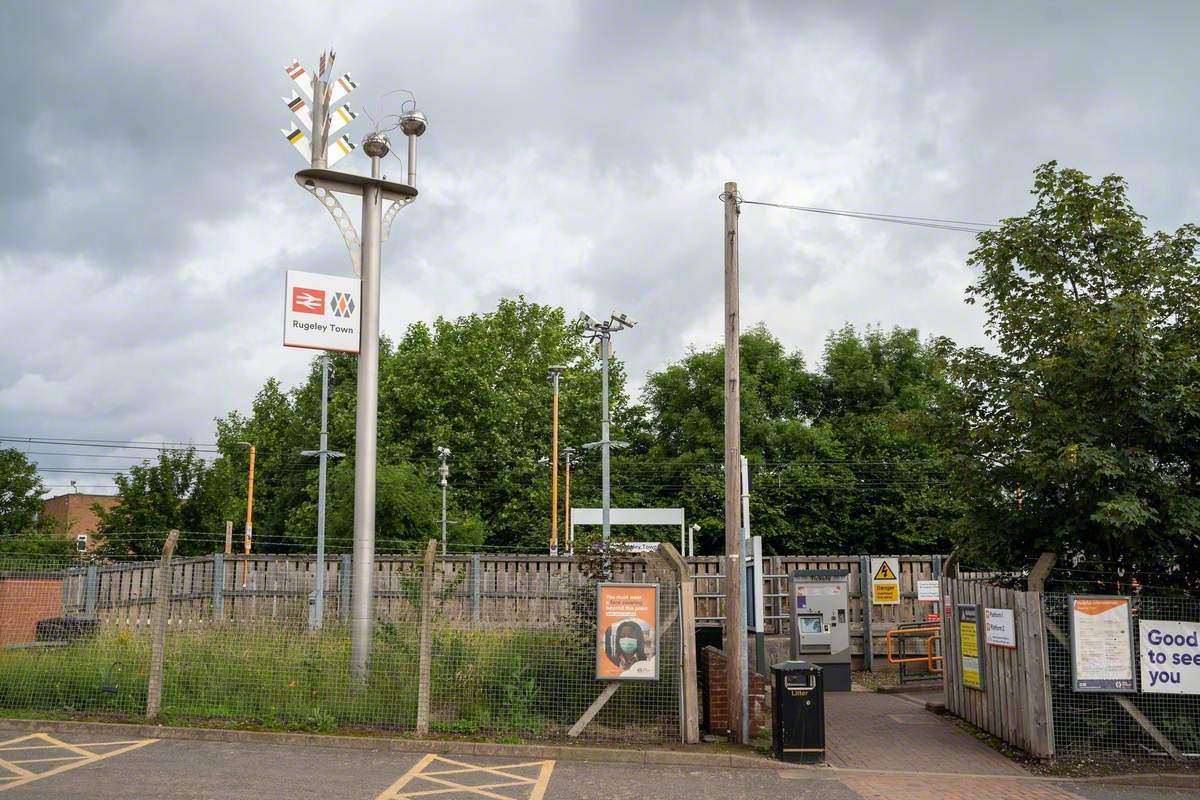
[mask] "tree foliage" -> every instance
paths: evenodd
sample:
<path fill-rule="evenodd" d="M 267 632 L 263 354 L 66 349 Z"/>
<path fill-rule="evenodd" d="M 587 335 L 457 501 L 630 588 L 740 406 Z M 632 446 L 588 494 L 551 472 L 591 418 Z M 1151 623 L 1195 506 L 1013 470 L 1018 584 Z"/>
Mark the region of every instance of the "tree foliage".
<path fill-rule="evenodd" d="M 940 484 L 937 453 L 912 426 L 910 416 L 924 408 L 939 381 L 939 361 L 915 330 L 841 329 L 828 336 L 822 369 L 809 372 L 800 353 L 790 353 L 761 325 L 741 336 L 742 449 L 751 467 L 751 531 L 763 535 L 768 551 L 817 553 L 925 551 L 944 546 L 955 506 Z M 699 522 L 706 553 L 724 548 L 723 408 L 724 347 L 696 351 L 649 378 L 645 396 L 650 437 L 649 458 L 663 464 L 659 485 L 684 487 L 674 499 L 661 489 L 649 492 L 664 501 L 675 499 Z"/>
<path fill-rule="evenodd" d="M 1200 442 L 1200 263 L 1196 258 L 1199 229 L 1189 224 L 1172 233 L 1149 233 L 1128 199 L 1124 180 L 1114 176 L 1095 181 L 1078 171 L 1047 163 L 1035 173 L 1033 210 L 982 235 L 969 263 L 980 272 L 969 299 L 982 304 L 998 353 L 978 348 L 945 351 L 954 389 L 940 396 L 937 420 L 941 442 L 951 454 L 953 484 L 965 507 L 957 529 L 972 554 L 1016 565 L 1046 550 L 1132 575 L 1143 573 L 1154 584 L 1154 573 L 1196 569 L 1200 552 L 1200 493 L 1197 489 L 1197 459 Z"/>

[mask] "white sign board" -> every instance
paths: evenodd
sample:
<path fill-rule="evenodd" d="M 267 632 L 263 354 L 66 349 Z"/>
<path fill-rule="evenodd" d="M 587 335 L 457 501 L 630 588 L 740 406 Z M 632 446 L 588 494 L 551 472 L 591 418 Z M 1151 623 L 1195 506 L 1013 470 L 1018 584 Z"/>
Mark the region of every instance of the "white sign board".
<path fill-rule="evenodd" d="M 939 581 L 935 580 L 919 580 L 917 583 L 917 598 L 919 602 L 933 602 L 935 603 L 939 601 Z"/>
<path fill-rule="evenodd" d="M 985 630 L 985 640 L 988 645 L 993 646 L 1011 648 L 1017 648 L 1014 614 L 1012 609 L 984 608 Z"/>
<path fill-rule="evenodd" d="M 895 557 L 880 558 L 872 557 L 870 561 L 871 573 L 871 591 L 872 603 L 878 605 L 898 605 L 900 601 L 899 578 L 899 559 Z"/>
<path fill-rule="evenodd" d="M 358 353 L 360 343 L 360 279 L 290 270 L 286 279 L 283 346 L 343 352 Z"/>
<path fill-rule="evenodd" d="M 1130 604 L 1129 597 L 1093 596 L 1069 596 L 1073 678 L 1072 689 L 1077 692 L 1135 692 L 1134 664 Z"/>
<path fill-rule="evenodd" d="M 1148 693 L 1185 694 L 1195 695 L 1200 693 L 1200 622 L 1161 621 L 1142 619 L 1140 623 L 1139 650 L 1141 658 L 1140 675 L 1141 692 Z"/>

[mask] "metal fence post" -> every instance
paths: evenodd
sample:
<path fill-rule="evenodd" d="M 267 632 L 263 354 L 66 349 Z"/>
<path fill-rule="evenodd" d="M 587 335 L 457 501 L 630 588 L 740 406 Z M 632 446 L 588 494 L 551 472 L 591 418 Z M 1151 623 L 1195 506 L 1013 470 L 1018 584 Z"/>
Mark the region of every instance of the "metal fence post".
<path fill-rule="evenodd" d="M 871 563 L 870 556 L 860 556 L 860 585 L 861 605 L 863 621 L 862 627 L 863 647 L 863 666 L 866 671 L 873 672 L 873 644 L 872 621 L 873 608 L 871 593 Z"/>
<path fill-rule="evenodd" d="M 94 564 L 90 564 L 87 568 L 85 583 L 85 604 L 84 613 L 87 618 L 93 618 L 96 612 L 96 608 L 98 596 L 98 572 L 97 568 Z"/>
<path fill-rule="evenodd" d="M 338 600 L 341 619 L 343 623 L 348 623 L 350 619 L 351 603 L 351 586 L 352 556 L 348 554 L 343 554 L 340 559 L 338 579 Z"/>
<path fill-rule="evenodd" d="M 422 572 L 419 644 L 419 659 L 418 692 L 415 729 L 414 734 L 419 737 L 427 737 L 429 732 L 431 681 L 431 634 L 433 595 L 432 591 L 434 559 L 437 548 L 437 541 L 430 538 L 425 552 Z"/>
<path fill-rule="evenodd" d="M 223 602 L 223 594 L 225 567 L 224 555 L 216 554 L 213 558 L 212 585 L 212 616 L 214 622 L 222 621 L 224 615 Z"/>
<path fill-rule="evenodd" d="M 480 622 L 480 599 L 481 591 L 480 587 L 481 579 L 481 560 L 478 552 L 471 555 L 471 602 L 472 620 L 474 624 Z"/>

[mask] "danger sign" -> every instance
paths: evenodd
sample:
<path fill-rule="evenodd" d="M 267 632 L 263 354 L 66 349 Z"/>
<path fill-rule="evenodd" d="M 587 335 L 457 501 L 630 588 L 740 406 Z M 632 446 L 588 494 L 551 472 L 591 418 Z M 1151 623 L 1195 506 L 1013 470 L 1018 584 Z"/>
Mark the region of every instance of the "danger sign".
<path fill-rule="evenodd" d="M 882 605 L 895 605 L 900 603 L 899 574 L 899 559 L 895 557 L 871 558 L 871 598 L 873 604 Z"/>

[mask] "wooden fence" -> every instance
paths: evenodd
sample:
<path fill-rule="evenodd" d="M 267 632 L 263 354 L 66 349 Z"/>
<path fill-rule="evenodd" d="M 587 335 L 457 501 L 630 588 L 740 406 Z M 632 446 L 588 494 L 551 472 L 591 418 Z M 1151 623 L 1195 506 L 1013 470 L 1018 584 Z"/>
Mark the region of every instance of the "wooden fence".
<path fill-rule="evenodd" d="M 183 626 L 223 621 L 307 619 L 310 595 L 318 583 L 314 556 L 271 556 L 220 555 L 172 560 L 169 625 Z M 572 589 L 586 583 L 575 561 L 565 557 L 464 555 L 437 558 L 432 590 L 443 617 L 485 624 L 538 619 L 550 625 L 572 614 Z M 118 627 L 148 626 L 155 595 L 156 563 L 139 562 L 90 566 L 69 570 L 62 581 L 63 608 L 66 613 L 88 616 Z M 377 619 L 414 621 L 420 589 L 421 558 L 380 556 L 375 560 L 375 606 Z M 348 619 L 350 592 L 350 556 L 327 558 L 323 578 L 325 619 Z M 613 580 L 635 582 L 648 580 L 646 560 L 617 563 Z"/>
<path fill-rule="evenodd" d="M 1053 722 L 1041 592 L 1026 592 L 992 586 L 980 581 L 943 578 L 940 583 L 942 595 L 950 597 L 950 605 L 943 614 L 944 689 L 946 706 L 949 711 L 985 731 L 1038 757 L 1054 756 Z M 980 640 L 985 639 L 985 609 L 1007 609 L 1013 611 L 1016 647 L 999 647 L 982 642 L 979 646 L 981 689 L 963 686 L 962 638 L 956 608 L 962 605 L 977 606 Z"/>
<path fill-rule="evenodd" d="M 313 556 L 218 555 L 172 561 L 170 623 L 177 626 L 228 620 L 306 619 L 309 597 L 317 583 Z M 572 590 L 586 582 L 577 562 L 567 557 L 494 555 L 474 554 L 438 558 L 434 590 L 446 617 L 486 624 L 538 617 L 550 625 L 572 613 Z M 868 631 L 876 653 L 883 653 L 886 633 L 900 623 L 924 620 L 933 605 L 917 602 L 916 581 L 939 577 L 941 556 L 900 555 L 900 605 L 872 607 L 870 616 L 864 619 L 861 574 L 870 567 L 868 556 L 765 556 L 763 587 L 767 634 L 788 635 L 791 607 L 786 576 L 798 569 L 846 569 L 850 574 L 849 614 L 852 653 L 863 653 L 864 631 Z M 63 610 L 95 617 L 108 624 L 134 627 L 148 624 L 154 595 L 155 564 L 142 562 L 91 566 L 70 571 L 63 583 Z M 412 620 L 419 582 L 419 558 L 380 555 L 375 562 L 376 615 L 381 619 Z M 687 559 L 695 579 L 695 614 L 698 625 L 717 626 L 723 618 L 723 577 L 718 556 Z M 349 611 L 349 555 L 326 559 L 323 581 L 326 619 L 344 617 Z M 619 563 L 615 580 L 644 581 L 646 565 L 642 559 Z"/>

